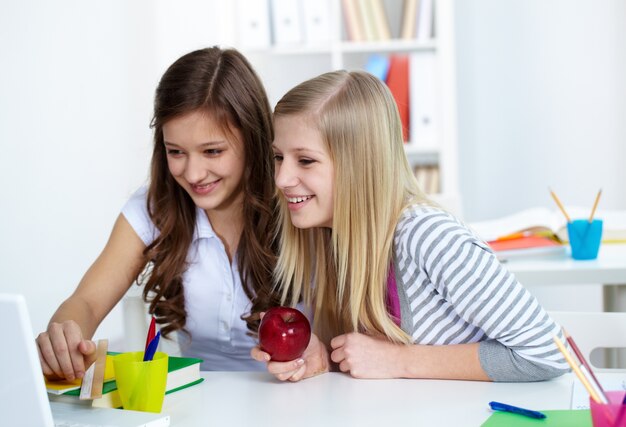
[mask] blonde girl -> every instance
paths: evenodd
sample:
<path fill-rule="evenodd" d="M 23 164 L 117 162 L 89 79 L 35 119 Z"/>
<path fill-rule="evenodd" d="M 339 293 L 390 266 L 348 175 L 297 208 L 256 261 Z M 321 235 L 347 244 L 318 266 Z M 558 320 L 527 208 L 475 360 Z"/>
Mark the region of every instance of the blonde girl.
<path fill-rule="evenodd" d="M 395 103 L 386 85 L 365 72 L 339 71 L 320 75 L 293 88 L 278 103 L 274 111 L 275 135 L 273 144 L 282 229 L 275 279 L 284 303 L 294 305 L 301 299 L 312 308 L 315 334 L 305 354 L 298 360 L 280 363 L 269 361 L 269 356 L 256 347 L 252 351 L 253 358 L 268 361 L 268 370 L 282 380 L 298 380 L 335 368 L 359 378 L 436 378 L 505 381 L 532 381 L 552 378 L 567 371 L 566 364 L 551 338 L 562 333 L 538 303 L 499 262 L 489 248 L 453 216 L 430 203 L 419 189 L 405 155 L 399 117 Z"/>

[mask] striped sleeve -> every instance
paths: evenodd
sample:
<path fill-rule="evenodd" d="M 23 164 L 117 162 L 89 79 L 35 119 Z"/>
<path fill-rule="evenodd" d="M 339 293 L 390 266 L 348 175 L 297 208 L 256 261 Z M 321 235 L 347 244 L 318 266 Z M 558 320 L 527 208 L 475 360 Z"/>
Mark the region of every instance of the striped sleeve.
<path fill-rule="evenodd" d="M 412 317 L 412 324 L 403 323 L 418 343 L 445 344 L 480 341 L 479 354 L 481 366 L 493 381 L 533 381 L 553 378 L 568 371 L 568 366 L 552 339 L 555 334 L 563 339 L 561 330 L 534 298 L 497 259 L 491 250 L 454 217 L 437 209 L 417 207 L 412 209 L 401 220 L 396 233 L 396 263 L 402 274 L 400 281 L 405 288 L 406 309 Z"/>

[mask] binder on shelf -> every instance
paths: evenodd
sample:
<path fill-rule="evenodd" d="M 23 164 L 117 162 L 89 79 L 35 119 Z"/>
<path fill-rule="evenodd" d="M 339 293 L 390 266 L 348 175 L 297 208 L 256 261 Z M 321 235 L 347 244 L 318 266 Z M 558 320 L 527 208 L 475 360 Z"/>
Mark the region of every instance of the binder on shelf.
<path fill-rule="evenodd" d="M 437 85 L 436 58 L 435 53 L 431 52 L 420 52 L 411 54 L 410 59 L 411 78 L 410 85 L 410 94 L 411 106 L 410 117 L 411 139 L 412 143 L 422 147 L 433 147 L 437 146 L 438 136 L 438 128 L 439 124 L 437 96 L 439 92 Z"/>
<path fill-rule="evenodd" d="M 237 0 L 238 21 L 238 34 L 239 42 L 242 48 L 257 48 L 262 49 L 271 47 L 270 19 L 269 14 L 269 0 Z"/>
<path fill-rule="evenodd" d="M 403 137 L 405 142 L 410 141 L 410 109 L 409 86 L 409 56 L 405 55 L 391 55 L 388 73 L 386 82 L 396 102 L 402 125 Z"/>
<path fill-rule="evenodd" d="M 428 41 L 432 39 L 433 35 L 433 27 L 434 13 L 433 0 L 420 0 L 419 5 L 418 19 L 417 23 L 416 34 L 416 39 L 419 41 Z"/>
<path fill-rule="evenodd" d="M 331 0 L 301 0 L 302 4 L 304 35 L 304 41 L 309 44 L 319 44 L 331 41 Z"/>
<path fill-rule="evenodd" d="M 275 45 L 296 45 L 302 43 L 303 39 L 303 34 L 301 20 L 300 2 L 292 0 L 271 0 L 271 11 L 273 40 Z"/>

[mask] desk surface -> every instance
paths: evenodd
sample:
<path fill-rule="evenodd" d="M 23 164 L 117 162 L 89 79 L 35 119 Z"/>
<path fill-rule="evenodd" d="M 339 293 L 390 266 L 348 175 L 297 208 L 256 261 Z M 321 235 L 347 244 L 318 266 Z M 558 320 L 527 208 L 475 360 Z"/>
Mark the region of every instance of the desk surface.
<path fill-rule="evenodd" d="M 596 260 L 584 261 L 573 260 L 569 255 L 565 256 L 537 257 L 522 257 L 509 259 L 505 264 L 508 270 L 512 272 L 523 285 L 591 284 L 595 283 L 611 285 L 626 284 L 626 244 L 603 244 Z"/>
<path fill-rule="evenodd" d="M 213 426 L 284 426 L 297 427 L 320 426 L 428 426 L 480 426 L 490 415 L 487 402 L 494 400 L 539 410 L 570 408 L 574 376 L 568 374 L 551 381 L 534 383 L 497 383 L 462 381 L 418 380 L 358 380 L 341 373 L 328 373 L 296 383 L 280 383 L 267 373 L 251 372 L 202 372 L 205 381 L 199 385 L 167 396 L 163 410 L 171 416 L 172 427 Z"/>

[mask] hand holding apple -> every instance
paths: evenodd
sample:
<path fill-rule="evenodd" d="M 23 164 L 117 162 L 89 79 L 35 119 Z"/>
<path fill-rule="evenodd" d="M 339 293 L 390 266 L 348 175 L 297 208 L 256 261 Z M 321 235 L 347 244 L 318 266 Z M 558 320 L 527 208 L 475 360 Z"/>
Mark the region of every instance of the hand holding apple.
<path fill-rule="evenodd" d="M 259 328 L 259 343 L 262 350 L 270 355 L 272 361 L 276 361 L 281 362 L 294 360 L 298 358 L 302 355 L 308 344 L 311 336 L 311 329 L 308 319 L 298 310 L 294 308 L 280 306 L 269 309 L 262 318 Z"/>

